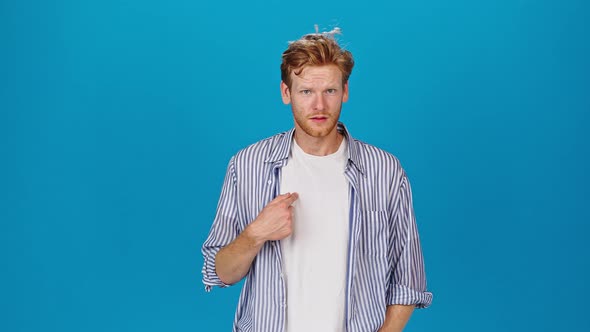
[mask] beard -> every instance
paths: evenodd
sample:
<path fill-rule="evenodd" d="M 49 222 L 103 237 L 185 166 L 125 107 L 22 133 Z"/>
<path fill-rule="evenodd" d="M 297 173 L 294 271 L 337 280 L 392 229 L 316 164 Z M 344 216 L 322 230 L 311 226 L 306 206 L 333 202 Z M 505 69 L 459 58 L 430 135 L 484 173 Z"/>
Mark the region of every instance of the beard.
<path fill-rule="evenodd" d="M 307 136 L 317 138 L 326 137 L 335 131 L 340 117 L 342 106 L 342 102 L 326 109 L 322 111 L 313 112 L 305 111 L 306 107 L 292 101 L 291 105 L 291 109 L 296 127 L 300 128 Z M 311 117 L 320 116 L 325 117 L 325 120 L 321 122 L 316 122 L 311 119 Z M 303 106 L 301 108 L 297 106 Z"/>
<path fill-rule="evenodd" d="M 338 120 L 339 120 L 340 110 L 336 113 L 327 115 L 323 114 L 322 115 L 327 117 L 323 123 L 314 123 L 311 119 L 304 115 L 293 110 L 293 114 L 296 125 L 298 127 L 309 136 L 317 138 L 325 137 L 334 131 L 337 126 Z"/>

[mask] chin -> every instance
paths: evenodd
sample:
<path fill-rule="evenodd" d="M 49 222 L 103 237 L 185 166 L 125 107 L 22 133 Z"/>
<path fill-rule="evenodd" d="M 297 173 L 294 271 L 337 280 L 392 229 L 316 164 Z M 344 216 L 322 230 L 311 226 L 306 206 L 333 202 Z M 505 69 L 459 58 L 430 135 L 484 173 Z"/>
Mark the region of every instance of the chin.
<path fill-rule="evenodd" d="M 308 137 L 320 138 L 329 136 L 335 129 L 337 125 L 337 121 L 329 122 L 331 123 L 326 123 L 319 125 L 312 123 L 308 123 L 304 120 L 300 122 L 296 118 L 296 127 L 305 133 Z"/>
<path fill-rule="evenodd" d="M 334 125 L 327 128 L 316 129 L 312 128 L 303 128 L 304 132 L 305 132 L 310 136 L 317 138 L 325 137 L 327 136 L 333 131 L 336 126 Z"/>

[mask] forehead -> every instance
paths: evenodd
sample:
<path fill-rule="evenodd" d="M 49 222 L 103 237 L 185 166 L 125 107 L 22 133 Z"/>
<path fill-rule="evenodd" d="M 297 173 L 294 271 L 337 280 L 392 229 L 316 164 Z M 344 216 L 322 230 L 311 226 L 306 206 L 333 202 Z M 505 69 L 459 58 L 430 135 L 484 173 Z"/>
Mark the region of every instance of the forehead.
<path fill-rule="evenodd" d="M 299 85 L 303 84 L 326 85 L 342 84 L 342 73 L 339 68 L 335 65 L 329 64 L 331 65 L 311 66 L 307 66 L 303 68 L 300 72 L 296 70 L 291 73 L 292 80 L 293 84 Z M 294 74 L 297 72 L 299 73 L 298 75 Z"/>

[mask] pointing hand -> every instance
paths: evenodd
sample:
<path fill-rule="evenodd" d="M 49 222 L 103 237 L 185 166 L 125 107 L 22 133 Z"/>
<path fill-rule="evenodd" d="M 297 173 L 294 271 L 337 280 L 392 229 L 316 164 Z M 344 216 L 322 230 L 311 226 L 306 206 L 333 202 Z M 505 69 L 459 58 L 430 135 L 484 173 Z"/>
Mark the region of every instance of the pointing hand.
<path fill-rule="evenodd" d="M 263 242 L 271 240 L 281 240 L 292 234 L 292 205 L 298 198 L 298 193 L 286 193 L 278 196 L 266 205 L 253 222 L 248 227 L 251 236 L 258 241 Z"/>

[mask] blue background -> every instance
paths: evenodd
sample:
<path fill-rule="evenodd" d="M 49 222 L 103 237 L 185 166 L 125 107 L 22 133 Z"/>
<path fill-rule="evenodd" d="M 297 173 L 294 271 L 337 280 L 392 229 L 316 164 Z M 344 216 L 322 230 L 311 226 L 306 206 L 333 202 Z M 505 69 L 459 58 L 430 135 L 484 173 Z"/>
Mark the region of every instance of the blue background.
<path fill-rule="evenodd" d="M 292 127 L 290 109 L 281 103 L 279 92 L 279 59 L 288 42 L 312 31 L 316 22 L 323 31 L 339 25 L 344 33 L 340 40 L 354 54 L 357 63 L 350 80 L 351 97 L 341 116 L 354 136 L 388 150 L 400 158 L 411 179 L 430 287 L 435 295 L 432 307 L 415 313 L 405 331 L 590 331 L 585 307 L 589 293 L 589 214 L 590 8 L 586 1 L 495 0 L 491 1 L 448 0 L 307 2 L 259 1 L 26 1 L 2 1 L 0 8 L 0 331 L 230 331 L 239 287 L 205 293 L 201 281 L 201 247 L 211 224 L 228 159 L 242 146 Z"/>

